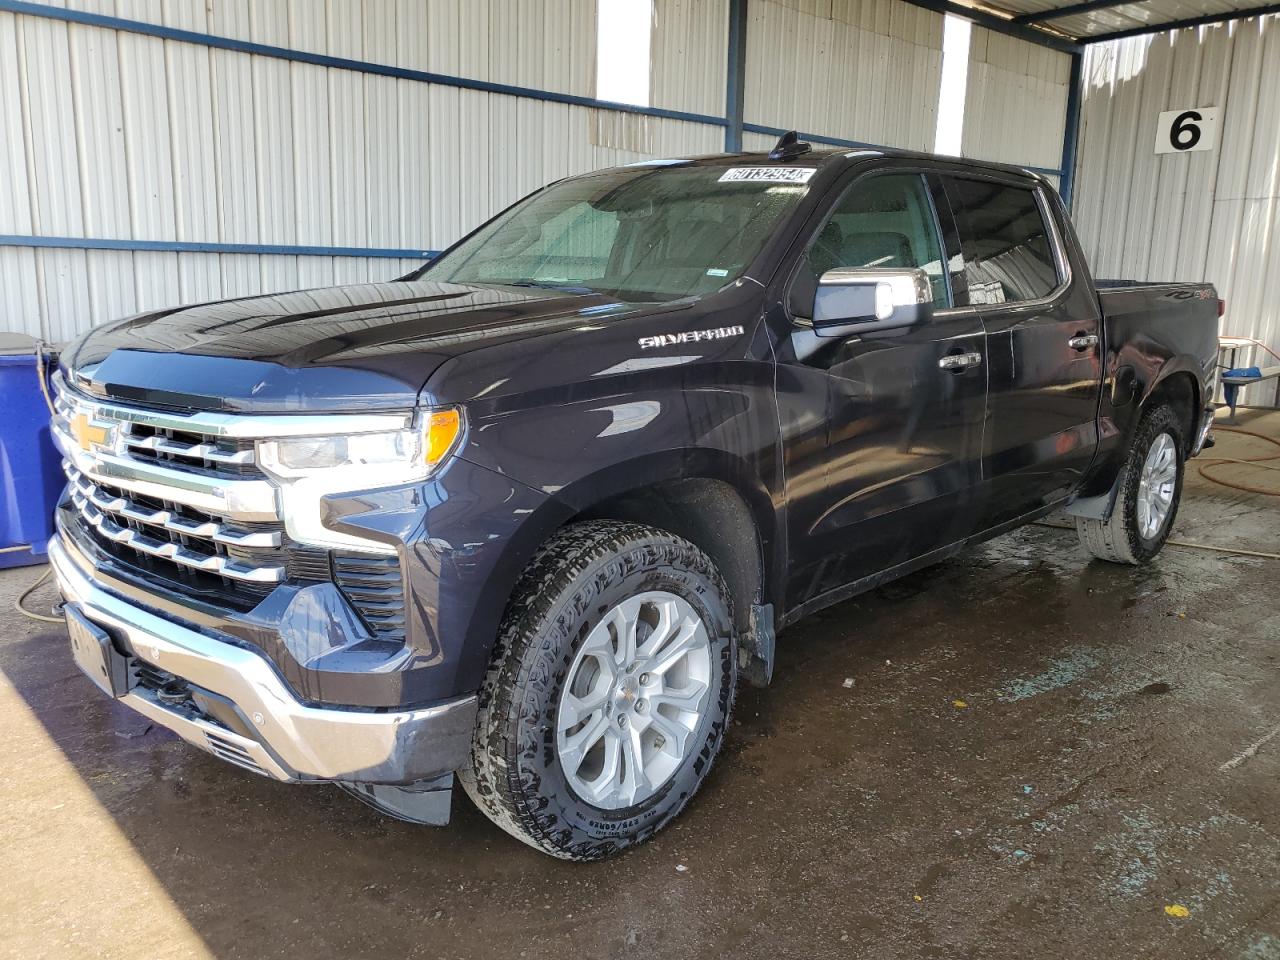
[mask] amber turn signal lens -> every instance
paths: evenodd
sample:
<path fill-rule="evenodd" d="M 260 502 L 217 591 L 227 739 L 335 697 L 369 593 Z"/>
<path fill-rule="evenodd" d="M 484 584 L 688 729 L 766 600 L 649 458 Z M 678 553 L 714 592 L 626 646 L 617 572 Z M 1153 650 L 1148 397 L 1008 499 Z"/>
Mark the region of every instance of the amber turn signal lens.
<path fill-rule="evenodd" d="M 446 457 L 455 444 L 461 432 L 462 425 L 460 412 L 456 409 L 433 411 L 429 418 L 425 448 L 425 460 L 428 465 L 434 467 Z"/>

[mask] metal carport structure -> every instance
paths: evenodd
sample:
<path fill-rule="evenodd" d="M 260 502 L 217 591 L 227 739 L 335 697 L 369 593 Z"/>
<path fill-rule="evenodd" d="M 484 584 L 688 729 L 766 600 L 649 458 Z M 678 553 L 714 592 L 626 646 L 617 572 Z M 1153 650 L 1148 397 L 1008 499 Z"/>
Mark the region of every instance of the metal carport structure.
<path fill-rule="evenodd" d="M 1086 45 L 1149 34 L 1280 13 L 1280 3 L 1257 5 L 1245 0 L 1208 0 L 1199 3 L 1182 0 L 1087 0 L 1071 3 L 1045 2 L 1041 0 L 1001 0 L 1000 4 L 986 3 L 970 5 L 943 0 L 906 0 L 927 9 L 964 18 L 997 32 L 1068 54 L 1071 59 L 1070 86 L 1064 135 L 1059 192 L 1069 205 L 1073 194 L 1076 145 L 1079 129 L 1083 52 Z"/>
<path fill-rule="evenodd" d="M 455 0 L 434 5 L 388 4 L 362 27 L 359 0 L 328 0 L 328 18 L 287 15 L 295 7 L 255 0 L 231 4 L 149 7 L 97 0 L 69 7 L 28 0 L 0 0 L 0 143 L 0 285 L 10 291 L 10 326 L 58 342 L 110 318 L 150 307 L 380 277 L 409 267 L 539 184 L 584 170 L 657 157 L 768 147 L 785 128 L 797 127 L 806 139 L 833 146 L 933 149 L 945 14 L 968 19 L 978 34 L 970 60 L 984 69 L 966 113 L 964 156 L 1017 164 L 1056 179 L 1064 198 L 1075 192 L 1085 49 L 1104 40 L 1276 11 L 1228 1 L 1132 0 L 1046 5 L 1045 0 L 1007 0 L 979 5 L 942 0 L 655 0 L 652 100 L 644 106 L 601 99 L 594 86 L 592 0 L 506 7 Z M 524 144 L 482 168 L 462 164 L 451 143 L 491 145 L 514 139 Z"/>

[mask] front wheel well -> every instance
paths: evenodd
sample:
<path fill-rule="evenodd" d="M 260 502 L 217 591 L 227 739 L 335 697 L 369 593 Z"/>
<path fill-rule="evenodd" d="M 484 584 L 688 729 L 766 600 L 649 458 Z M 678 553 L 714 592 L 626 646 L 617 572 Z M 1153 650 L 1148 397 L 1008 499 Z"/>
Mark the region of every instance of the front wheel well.
<path fill-rule="evenodd" d="M 569 521 L 594 520 L 618 520 L 636 522 L 659 528 L 689 541 L 703 551 L 715 563 L 732 594 L 735 626 L 740 636 L 750 631 L 752 606 L 762 602 L 764 586 L 762 549 L 758 529 L 749 507 L 740 494 L 727 482 L 709 478 L 692 477 L 668 480 L 617 494 L 584 510 Z"/>

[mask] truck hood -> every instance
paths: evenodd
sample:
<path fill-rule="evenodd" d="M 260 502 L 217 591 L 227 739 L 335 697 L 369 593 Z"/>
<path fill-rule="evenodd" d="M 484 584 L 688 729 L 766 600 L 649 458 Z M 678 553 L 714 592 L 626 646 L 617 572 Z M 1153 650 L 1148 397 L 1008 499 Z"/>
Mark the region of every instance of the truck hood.
<path fill-rule="evenodd" d="M 326 288 L 224 301 L 138 315 L 93 330 L 67 349 L 61 365 L 79 389 L 101 397 L 159 406 L 242 412 L 304 412 L 402 409 L 412 406 L 428 378 L 447 358 L 481 345 L 554 333 L 595 318 L 634 312 L 641 307 L 591 292 L 576 293 L 530 287 L 464 285 L 416 280 Z"/>

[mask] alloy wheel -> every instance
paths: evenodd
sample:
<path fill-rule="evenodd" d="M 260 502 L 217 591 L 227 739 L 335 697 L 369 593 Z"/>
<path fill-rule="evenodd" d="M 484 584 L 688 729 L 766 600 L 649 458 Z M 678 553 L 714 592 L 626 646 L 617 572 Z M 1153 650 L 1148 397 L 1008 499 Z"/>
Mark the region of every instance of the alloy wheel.
<path fill-rule="evenodd" d="M 648 800 L 670 780 L 696 744 L 692 741 L 708 705 L 712 672 L 711 645 L 705 624 L 689 602 L 667 591 L 650 591 L 633 596 L 611 608 L 587 636 L 570 667 L 557 712 L 556 739 L 559 762 L 570 787 L 586 802 L 601 809 L 622 809 Z"/>

